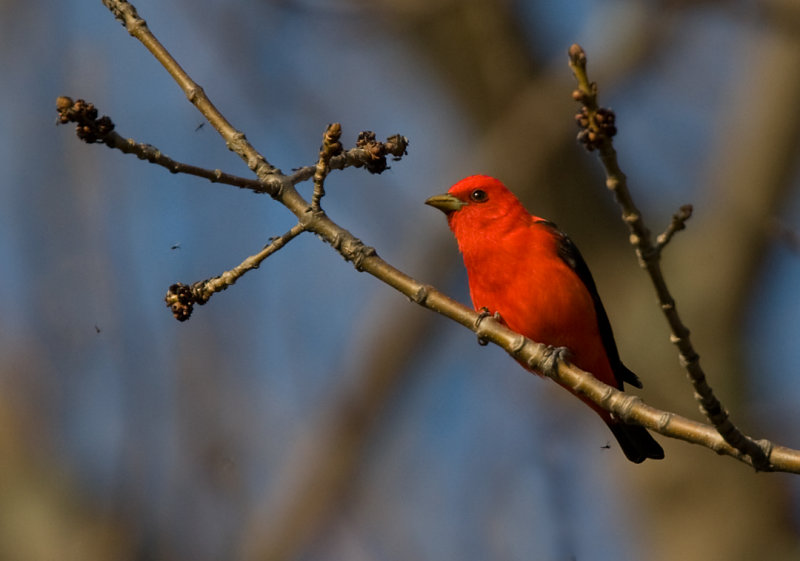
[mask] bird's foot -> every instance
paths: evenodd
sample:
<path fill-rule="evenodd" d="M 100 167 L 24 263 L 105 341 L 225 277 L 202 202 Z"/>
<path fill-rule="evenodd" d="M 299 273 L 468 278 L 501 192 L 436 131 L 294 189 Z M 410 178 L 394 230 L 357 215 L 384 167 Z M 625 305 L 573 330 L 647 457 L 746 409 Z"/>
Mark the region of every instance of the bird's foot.
<path fill-rule="evenodd" d="M 557 374 L 559 363 L 568 363 L 572 353 L 567 347 L 558 347 L 548 345 L 545 350 L 541 366 L 542 373 L 549 377 L 554 378 Z"/>
<path fill-rule="evenodd" d="M 497 321 L 503 323 L 502 317 L 498 311 L 492 313 L 487 307 L 483 307 L 478 310 L 478 317 L 475 322 L 476 329 L 478 328 L 483 320 L 489 317 L 491 317 Z M 482 346 L 486 346 L 488 344 L 488 340 L 478 334 L 478 344 Z"/>

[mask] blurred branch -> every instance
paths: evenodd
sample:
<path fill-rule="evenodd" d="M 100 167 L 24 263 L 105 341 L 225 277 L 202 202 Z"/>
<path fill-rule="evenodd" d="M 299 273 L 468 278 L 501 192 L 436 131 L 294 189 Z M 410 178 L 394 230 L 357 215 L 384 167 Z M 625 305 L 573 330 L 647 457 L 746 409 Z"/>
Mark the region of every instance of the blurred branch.
<path fill-rule="evenodd" d="M 763 441 L 757 442 L 743 434 L 730 420 L 729 415 L 709 385 L 699 361 L 700 357 L 691 343 L 689 330 L 683 323 L 678 313 L 675 301 L 669 291 L 660 264 L 661 251 L 676 231 L 684 228 L 685 222 L 691 214 L 691 207 L 685 206 L 676 214 L 670 227 L 659 238 L 657 244 L 652 243 L 650 233 L 628 190 L 626 177 L 619 166 L 612 139 L 616 132 L 613 113 L 597 105 L 597 84 L 588 79 L 585 53 L 579 45 L 573 44 L 569 50 L 569 64 L 578 83 L 578 89 L 573 92 L 573 98 L 582 104 L 582 110 L 577 119 L 582 129 L 578 136 L 589 151 L 597 149 L 606 173 L 606 185 L 614 194 L 623 212 L 622 218 L 631 231 L 630 241 L 635 248 L 641 266 L 647 270 L 655 288 L 663 312 L 670 326 L 672 342 L 678 347 L 681 364 L 685 367 L 703 413 L 727 442 L 741 453 L 747 455 L 756 469 L 769 469 L 769 445 Z"/>
<path fill-rule="evenodd" d="M 800 232 L 788 226 L 778 219 L 774 218 L 769 225 L 770 234 L 779 239 L 794 253 L 800 253 Z"/>
<path fill-rule="evenodd" d="M 480 126 L 490 125 L 505 110 L 508 101 L 514 98 L 536 72 L 536 63 L 519 14 L 514 12 L 513 3 L 493 0 L 479 0 L 436 2 L 398 2 L 391 0 L 373 0 L 367 3 L 355 2 L 361 10 L 374 10 L 393 28 L 413 35 L 408 45 L 418 51 L 446 87 L 453 91 L 453 99 L 466 108 L 470 118 Z"/>
<path fill-rule="evenodd" d="M 36 376 L 28 357 L 37 355 L 35 348 L 25 345 L 11 356 L 5 352 L 0 378 L 4 383 L 0 398 L 0 448 L 3 458 L 0 468 L 0 558 L 6 561 L 41 561 L 55 559 L 62 561 L 98 561 L 102 560 L 135 561 L 136 530 L 123 519 L 98 506 L 86 493 L 82 483 L 73 475 L 61 472 L 48 449 L 48 436 L 42 426 L 41 411 L 37 408 L 26 408 L 21 397 L 33 388 L 27 386 Z"/>

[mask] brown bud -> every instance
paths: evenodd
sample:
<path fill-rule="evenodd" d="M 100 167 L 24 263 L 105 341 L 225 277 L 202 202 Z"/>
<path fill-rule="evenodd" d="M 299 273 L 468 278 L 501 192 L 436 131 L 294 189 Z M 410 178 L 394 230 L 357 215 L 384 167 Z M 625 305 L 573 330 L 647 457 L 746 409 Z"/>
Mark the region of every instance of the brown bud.
<path fill-rule="evenodd" d="M 356 146 L 360 148 L 364 148 L 368 143 L 374 143 L 376 140 L 376 136 L 374 132 L 370 131 L 361 131 L 357 137 Z"/>
<path fill-rule="evenodd" d="M 70 97 L 64 96 L 58 96 L 56 102 L 56 107 L 57 111 L 62 112 L 68 109 L 73 105 L 73 101 Z"/>
<path fill-rule="evenodd" d="M 408 139 L 399 134 L 388 137 L 384 147 L 388 153 L 392 155 L 394 160 L 399 160 L 403 155 L 407 155 L 407 150 L 409 143 Z"/>
<path fill-rule="evenodd" d="M 326 140 L 330 140 L 333 141 L 338 140 L 342 132 L 342 128 L 340 123 L 336 122 L 328 125 L 325 135 Z"/>
<path fill-rule="evenodd" d="M 170 309 L 177 320 L 182 322 L 188 320 L 192 314 L 194 301 L 190 287 L 181 283 L 177 283 L 170 286 L 165 297 L 166 304 Z"/>
<path fill-rule="evenodd" d="M 568 54 L 570 59 L 573 63 L 583 65 L 586 63 L 586 57 L 585 52 L 580 45 L 574 44 L 569 47 Z"/>

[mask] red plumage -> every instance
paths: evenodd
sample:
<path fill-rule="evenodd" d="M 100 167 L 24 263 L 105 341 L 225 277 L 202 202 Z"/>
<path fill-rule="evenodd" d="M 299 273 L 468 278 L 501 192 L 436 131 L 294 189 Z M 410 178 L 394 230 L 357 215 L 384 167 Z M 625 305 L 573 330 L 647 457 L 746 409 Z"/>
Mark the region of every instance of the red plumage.
<path fill-rule="evenodd" d="M 588 268 L 573 242 L 553 224 L 529 213 L 514 195 L 499 181 L 491 177 L 478 175 L 468 177 L 457 183 L 446 194 L 432 197 L 426 202 L 444 212 L 458 243 L 468 275 L 471 298 L 475 308 L 497 312 L 508 327 L 535 341 L 555 347 L 567 347 L 571 352 L 571 362 L 614 388 L 623 389 L 623 381 L 641 388 L 638 377 L 621 363 L 609 321 Z M 642 426 L 624 423 L 590 401 L 585 400 L 608 425 L 629 460 L 638 463 L 648 458 L 659 459 L 664 457 L 663 449 Z"/>

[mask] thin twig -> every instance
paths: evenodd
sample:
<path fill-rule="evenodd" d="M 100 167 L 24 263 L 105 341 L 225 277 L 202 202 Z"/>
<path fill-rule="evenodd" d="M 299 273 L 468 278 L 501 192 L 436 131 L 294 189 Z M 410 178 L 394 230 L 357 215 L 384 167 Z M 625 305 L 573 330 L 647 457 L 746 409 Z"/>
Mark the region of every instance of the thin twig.
<path fill-rule="evenodd" d="M 125 139 L 115 131 L 115 123 L 107 116 L 98 117 L 98 112 L 94 105 L 81 99 L 74 101 L 70 97 L 60 96 L 55 103 L 59 115 L 57 124 L 76 123 L 76 134 L 82 141 L 89 143 L 102 143 L 109 147 L 161 166 L 173 173 L 182 173 L 207 179 L 212 182 L 227 184 L 261 193 L 266 192 L 264 187 L 259 181 L 222 172 L 218 169 L 212 170 L 180 162 L 170 158 L 153 145 L 137 142 L 132 138 Z"/>
<path fill-rule="evenodd" d="M 275 237 L 259 252 L 245 259 L 242 263 L 218 276 L 188 285 L 180 283 L 173 284 L 169 289 L 165 298 L 166 304 L 172 311 L 174 316 L 180 321 L 186 321 L 191 315 L 194 304 L 203 305 L 216 293 L 225 290 L 234 284 L 247 272 L 259 268 L 263 261 L 286 245 L 290 241 L 306 230 L 304 224 L 298 223 L 281 236 Z"/>
<path fill-rule="evenodd" d="M 121 137 L 115 130 L 115 125 L 108 115 L 99 117 L 97 108 L 91 103 L 81 99 L 74 101 L 68 96 L 59 96 L 56 101 L 58 116 L 57 124 L 75 123 L 77 137 L 87 143 L 102 143 L 109 147 L 161 166 L 173 173 L 183 173 L 207 179 L 212 182 L 226 184 L 251 190 L 257 193 L 272 193 L 271 187 L 275 184 L 273 175 L 267 184 L 257 180 L 229 174 L 218 169 L 212 170 L 188 164 L 169 158 L 158 148 L 149 144 L 136 142 L 134 139 Z M 383 142 L 374 143 L 370 149 L 358 147 L 342 152 L 341 148 L 326 155 L 328 172 L 333 169 L 339 170 L 351 167 L 357 168 L 375 166 L 386 169 L 385 158 L 390 155 L 396 161 L 406 154 L 409 142 L 404 136 L 396 134 L 389 137 Z M 307 180 L 313 177 L 318 168 L 318 164 L 300 168 L 287 178 L 288 182 L 293 185 Z M 358 137 L 371 133 L 361 132 Z"/>
<path fill-rule="evenodd" d="M 693 209 L 692 205 L 687 204 L 680 207 L 678 213 L 674 214 L 670 223 L 664 232 L 658 236 L 657 235 L 655 250 L 660 253 L 671 240 L 675 233 L 685 229 L 687 220 L 692 216 Z"/>
<path fill-rule="evenodd" d="M 113 131 L 105 137 L 104 143 L 111 148 L 117 149 L 124 153 L 136 155 L 138 158 L 163 167 L 173 173 L 181 173 L 206 179 L 214 183 L 221 183 L 250 190 L 256 193 L 267 193 L 266 189 L 260 181 L 227 173 L 219 169 L 209 169 L 180 162 L 169 157 L 156 147 L 149 144 L 140 143 L 131 138 L 125 138 Z"/>
<path fill-rule="evenodd" d="M 691 343 L 689 331 L 680 318 L 675 302 L 669 291 L 660 266 L 660 250 L 663 245 L 657 246 L 652 243 L 650 233 L 644 223 L 641 213 L 634 203 L 627 185 L 627 180 L 618 163 L 616 152 L 613 146 L 612 137 L 616 132 L 613 113 L 598 106 L 596 83 L 589 81 L 586 69 L 586 54 L 579 45 L 575 44 L 569 48 L 569 63 L 579 86 L 573 93 L 573 98 L 583 105 L 581 112 L 576 118 L 582 129 L 578 137 L 590 151 L 596 148 L 606 173 L 606 185 L 614 194 L 622 210 L 622 218 L 631 231 L 630 242 L 634 247 L 641 266 L 648 272 L 654 285 L 661 307 L 671 329 L 670 340 L 677 346 L 681 363 L 687 371 L 702 412 L 727 442 L 741 453 L 750 457 L 755 468 L 759 470 L 770 470 L 768 451 L 764 446 L 745 435 L 732 423 L 727 412 L 709 385 L 699 362 L 699 356 Z M 683 226 L 686 219 L 677 219 L 673 221 L 675 231 Z M 664 243 L 669 240 L 670 234 L 665 239 Z"/>
<path fill-rule="evenodd" d="M 389 167 L 385 165 L 385 158 L 390 156 L 396 161 L 406 155 L 409 142 L 407 138 L 398 133 L 387 138 L 384 142 L 378 143 L 373 142 L 368 148 L 357 146 L 332 157 L 328 162 L 329 170 L 339 170 L 351 167 L 361 168 L 366 167 L 372 173 L 379 173 Z M 290 183 L 294 185 L 312 178 L 317 168 L 316 164 L 295 169 L 292 175 L 287 178 Z M 358 134 L 360 139 L 371 133 L 365 131 Z"/>
<path fill-rule="evenodd" d="M 313 177 L 314 189 L 311 202 L 311 211 L 318 212 L 321 210 L 320 205 L 321 200 L 325 193 L 324 188 L 324 182 L 330 170 L 330 161 L 332 157 L 342 152 L 342 145 L 339 140 L 341 136 L 342 128 L 340 123 L 331 123 L 327 128 L 323 136 L 323 141 L 320 149 L 318 162 L 315 167 L 315 172 Z"/>

